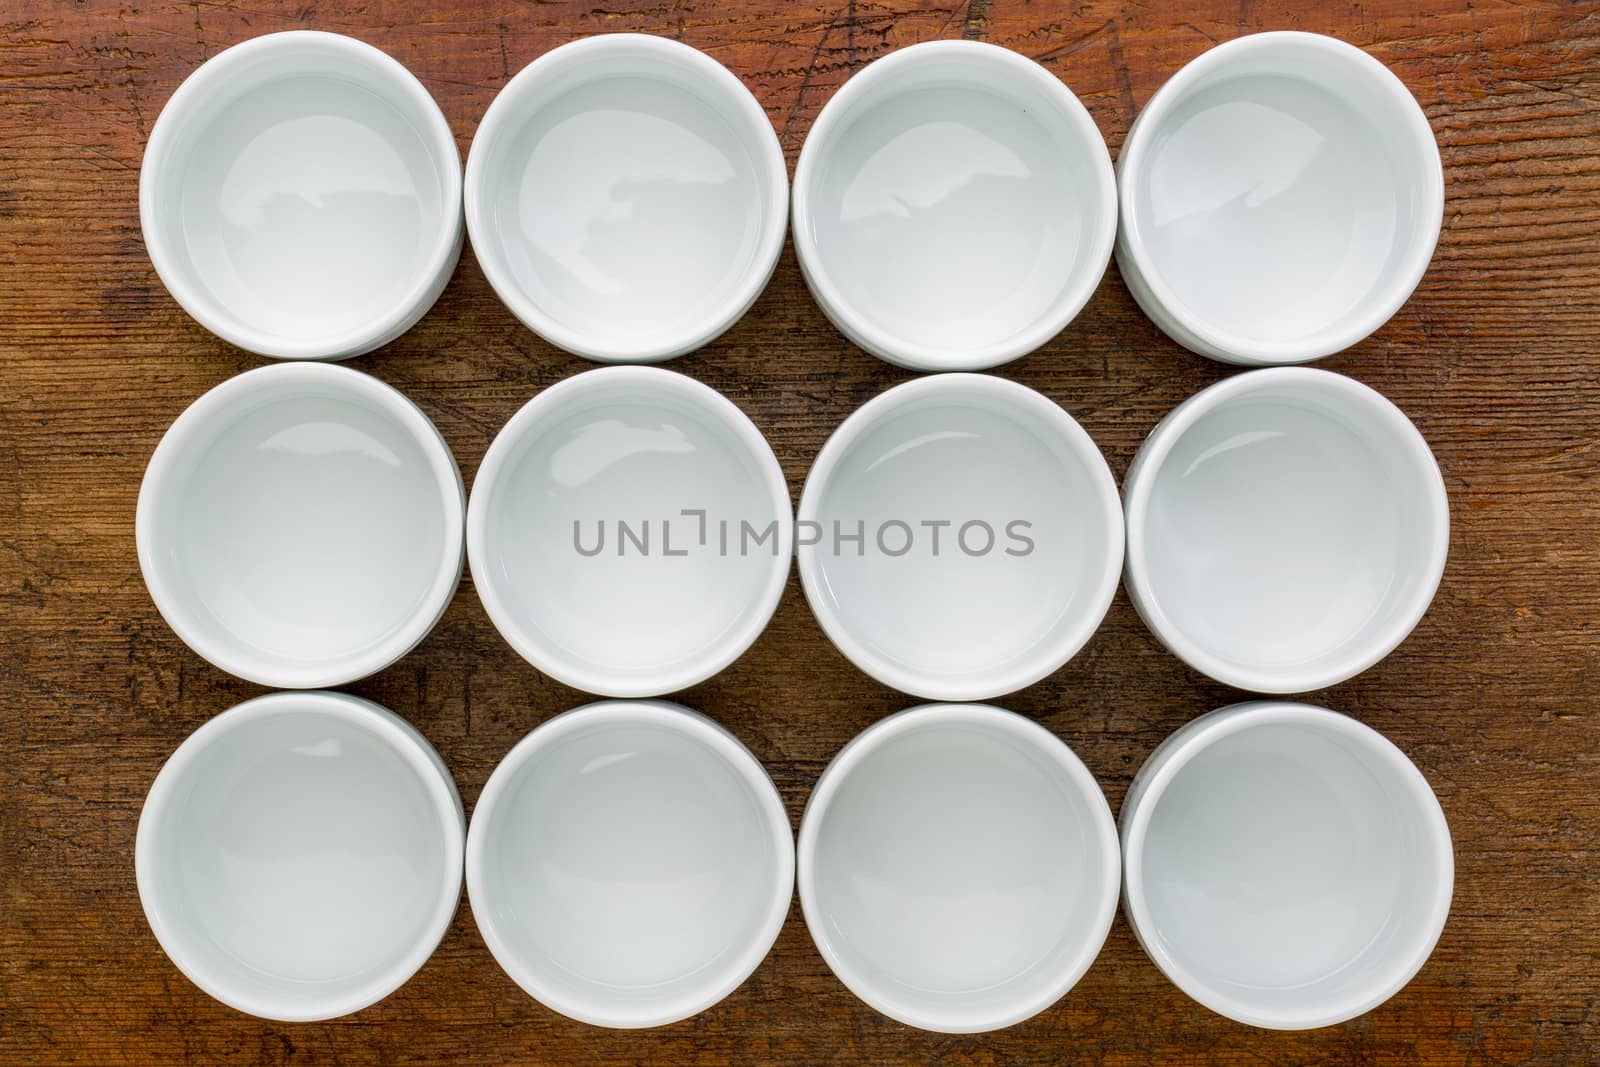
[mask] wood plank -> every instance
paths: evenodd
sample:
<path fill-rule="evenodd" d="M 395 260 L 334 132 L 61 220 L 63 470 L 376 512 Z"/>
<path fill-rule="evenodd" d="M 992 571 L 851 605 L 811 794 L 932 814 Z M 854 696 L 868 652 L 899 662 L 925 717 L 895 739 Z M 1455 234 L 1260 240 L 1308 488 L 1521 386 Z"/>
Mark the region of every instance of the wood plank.
<path fill-rule="evenodd" d="M 1600 4 L 1418 0 L 1052 4 L 1025 0 L 669 0 L 313 0 L 298 7 L 255 0 L 9 0 L 0 6 L 0 517 L 0 1054 L 5 1063 L 596 1063 L 1015 1064 L 1045 1062 L 1592 1062 L 1600 1057 L 1600 709 L 1600 566 L 1594 435 L 1600 425 Z M 1440 457 L 1453 503 L 1452 561 L 1430 616 L 1388 661 L 1317 698 L 1379 728 L 1411 755 L 1436 787 L 1454 832 L 1459 876 L 1453 915 L 1434 958 L 1400 996 L 1367 1017 L 1314 1034 L 1269 1034 L 1228 1023 L 1185 1000 L 1143 956 L 1119 917 L 1102 957 L 1063 1003 L 1016 1029 L 974 1038 L 921 1034 L 876 1016 L 830 976 L 794 910 L 772 955 L 739 992 L 694 1020 L 658 1031 L 613 1034 L 564 1020 L 527 999 L 492 963 L 464 905 L 438 954 L 394 997 L 347 1020 L 291 1027 L 245 1018 L 200 995 L 164 958 L 144 924 L 130 857 L 140 803 L 163 759 L 199 723 L 258 690 L 204 665 L 163 626 L 138 577 L 131 522 L 142 467 L 167 424 L 204 389 L 261 362 L 205 334 L 160 288 L 140 240 L 135 189 L 144 140 L 165 99 L 195 65 L 232 42 L 293 26 L 349 32 L 393 52 L 436 94 L 464 150 L 496 90 L 522 65 L 562 41 L 624 29 L 680 37 L 729 65 L 764 104 L 791 161 L 828 96 L 870 59 L 922 39 L 969 36 L 1007 45 L 1044 62 L 1083 98 L 1115 152 L 1138 109 L 1173 71 L 1214 43 L 1261 28 L 1303 28 L 1363 45 L 1413 87 L 1439 138 L 1447 170 L 1447 218 L 1435 262 L 1413 300 L 1373 338 L 1324 364 L 1377 386 L 1414 417 Z M 673 365 L 732 396 L 767 432 L 796 493 L 825 436 L 858 404 L 908 375 L 854 349 L 821 317 L 787 251 L 766 294 L 727 336 Z M 868 681 L 826 643 L 792 581 L 772 626 L 743 660 L 682 699 L 731 726 L 769 766 L 795 818 L 826 760 L 862 727 L 914 701 Z M 496 429 L 537 390 L 587 367 L 526 332 L 496 300 L 469 253 L 437 307 L 405 337 L 354 364 L 404 389 L 438 422 L 470 479 Z M 497 760 L 527 729 L 586 698 L 539 676 L 497 637 L 466 581 L 438 630 L 402 663 L 351 689 L 401 712 L 438 745 L 470 804 Z M 1116 806 L 1143 757 L 1182 721 L 1238 696 L 1186 669 L 1154 644 L 1121 594 L 1091 646 L 1055 676 L 1001 703 L 1042 721 L 1079 751 Z M 1177 349 L 1140 314 L 1113 269 L 1083 314 L 1045 349 L 1001 371 L 1058 399 L 1100 441 L 1119 476 L 1153 422 L 1184 397 L 1229 371 Z"/>

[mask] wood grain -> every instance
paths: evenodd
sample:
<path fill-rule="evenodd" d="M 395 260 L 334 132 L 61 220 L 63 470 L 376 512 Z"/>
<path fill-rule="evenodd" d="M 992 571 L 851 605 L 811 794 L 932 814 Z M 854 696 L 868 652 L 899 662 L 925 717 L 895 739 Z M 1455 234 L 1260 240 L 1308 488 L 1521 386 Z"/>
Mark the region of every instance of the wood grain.
<path fill-rule="evenodd" d="M 605 1064 L 1189 1062 L 1551 1063 L 1600 1060 L 1600 570 L 1595 435 L 1600 426 L 1600 6 L 1591 3 L 1413 0 L 1164 3 L 1021 0 L 459 0 L 309 0 L 299 8 L 257 0 L 0 2 L 0 924 L 0 1062 L 95 1064 L 601 1063 Z M 205 389 L 259 362 L 204 333 L 161 289 L 139 239 L 135 186 L 144 140 L 165 99 L 196 64 L 234 41 L 295 25 L 353 33 L 394 53 L 435 93 L 466 151 L 478 119 L 508 75 L 556 44 L 590 33 L 631 29 L 682 38 L 728 64 L 764 104 L 791 160 L 821 105 L 855 69 L 894 48 L 939 36 L 989 39 L 1039 59 L 1082 96 L 1115 152 L 1140 104 L 1177 68 L 1216 42 L 1265 27 L 1314 29 L 1357 43 L 1394 68 L 1423 103 L 1445 154 L 1448 208 L 1437 256 L 1417 295 L 1378 335 L 1325 364 L 1375 385 L 1415 418 L 1439 455 L 1453 502 L 1452 559 L 1433 611 L 1394 656 L 1318 699 L 1376 726 L 1409 753 L 1436 787 L 1454 831 L 1459 877 L 1452 917 L 1433 960 L 1397 998 L 1359 1021 L 1311 1034 L 1270 1034 L 1231 1024 L 1188 1002 L 1140 953 L 1120 917 L 1096 966 L 1060 1005 L 1016 1029 L 976 1038 L 924 1035 L 878 1017 L 843 990 L 810 944 L 796 908 L 769 960 L 718 1008 L 659 1032 L 611 1033 L 567 1021 L 533 1004 L 493 965 L 464 906 L 434 959 L 390 999 L 345 1021 L 287 1027 L 242 1017 L 199 994 L 162 956 L 140 914 L 130 857 L 140 803 L 163 758 L 207 717 L 258 691 L 200 662 L 161 623 L 138 577 L 131 524 L 141 471 L 164 427 Z M 789 252 L 753 312 L 721 340 L 674 365 L 731 395 L 767 432 L 795 489 L 827 433 L 858 404 L 907 375 L 852 348 L 814 308 Z M 827 758 L 861 728 L 912 701 L 868 681 L 828 646 L 793 582 L 769 630 L 741 662 L 682 698 L 733 728 L 768 765 L 795 816 Z M 586 367 L 521 328 L 496 300 L 469 254 L 436 308 L 412 332 L 355 365 L 399 386 L 435 419 L 470 477 L 498 426 L 537 390 Z M 439 746 L 470 804 L 498 758 L 533 725 L 585 699 L 535 673 L 498 639 L 466 582 L 436 633 L 399 665 L 353 688 L 401 712 Z M 1120 595 L 1098 637 L 1066 669 L 1003 703 L 1044 723 L 1078 750 L 1117 806 L 1136 766 L 1175 726 L 1237 695 L 1190 672 L 1154 644 Z M 1062 402 L 1103 445 L 1117 473 L 1160 414 L 1229 370 L 1178 350 L 1137 311 L 1114 269 L 1080 318 L 1044 349 L 1002 371 Z"/>

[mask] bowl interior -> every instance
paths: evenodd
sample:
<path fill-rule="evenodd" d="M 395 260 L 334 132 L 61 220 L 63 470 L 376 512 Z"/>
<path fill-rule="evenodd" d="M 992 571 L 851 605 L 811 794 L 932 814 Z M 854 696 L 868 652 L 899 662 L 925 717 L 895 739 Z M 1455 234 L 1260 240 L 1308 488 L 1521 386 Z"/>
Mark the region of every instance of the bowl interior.
<path fill-rule="evenodd" d="M 771 128 L 758 128 L 739 97 L 744 88 L 715 77 L 693 58 L 642 46 L 620 45 L 576 63 L 552 53 L 553 68 L 532 80 L 514 82 L 495 103 L 504 116 L 477 171 L 486 233 L 475 233 L 475 251 L 510 304 L 532 310 L 536 329 L 545 321 L 583 345 L 629 353 L 690 341 L 712 321 L 727 317 L 754 275 L 766 275 L 761 258 L 772 219 L 785 205 L 768 202 L 773 173 L 782 163 L 765 152 Z"/>
<path fill-rule="evenodd" d="M 753 426 L 737 427 L 743 416 L 712 403 L 693 386 L 665 389 L 632 383 L 592 383 L 587 379 L 531 421 L 513 425 L 496 473 L 486 486 L 481 470 L 473 506 L 482 509 L 482 552 L 473 561 L 478 588 L 497 601 L 496 624 L 540 668 L 590 691 L 635 695 L 679 689 L 724 666 L 755 637 L 775 604 L 775 571 L 787 570 L 790 514 L 774 459 Z"/>
<path fill-rule="evenodd" d="M 1204 411 L 1177 436 L 1153 473 L 1142 529 L 1149 597 L 1185 642 L 1235 672 L 1315 678 L 1348 676 L 1342 664 L 1367 662 L 1410 629 L 1430 596 L 1443 560 L 1436 558 L 1442 489 L 1426 445 L 1405 418 L 1356 388 L 1331 390 L 1316 381 L 1266 385 L 1236 393 Z M 1315 685 L 1285 683 L 1293 690 Z"/>
<path fill-rule="evenodd" d="M 450 578 L 460 559 L 460 488 L 447 461 L 425 449 L 416 429 L 359 391 L 328 383 L 295 380 L 230 391 L 223 402 L 202 401 L 178 420 L 163 447 L 174 457 L 159 480 L 146 486 L 153 495 L 151 539 L 143 548 L 153 594 L 175 628 L 211 661 L 244 676 L 283 679 L 279 684 L 319 685 L 379 669 L 383 661 L 356 668 L 412 632 L 425 632 L 442 578 Z"/>
<path fill-rule="evenodd" d="M 1146 799 L 1152 807 L 1138 859 L 1150 929 L 1143 932 L 1186 976 L 1179 982 L 1219 1009 L 1269 1025 L 1290 1026 L 1355 1014 L 1405 981 L 1434 943 L 1443 917 L 1437 913 L 1438 872 L 1449 860 L 1440 854 L 1437 803 L 1420 801 L 1417 775 L 1397 753 L 1387 757 L 1323 727 L 1270 722 L 1230 732 L 1187 759 L 1159 794 Z"/>
<path fill-rule="evenodd" d="M 211 319 L 239 333 L 290 343 L 309 343 L 344 337 L 390 317 L 432 273 L 440 244 L 460 207 L 450 199 L 459 186 L 457 158 L 437 151 L 438 114 L 428 114 L 401 74 L 351 48 L 297 40 L 225 62 L 226 70 L 202 68 L 203 91 L 178 97 L 177 110 L 161 117 L 177 129 L 167 154 L 147 178 L 155 182 L 153 223 L 173 288 Z"/>
<path fill-rule="evenodd" d="M 1164 110 L 1151 118 L 1131 173 L 1124 160 L 1123 181 L 1134 189 L 1127 225 L 1148 252 L 1149 273 L 1206 332 L 1258 343 L 1285 343 L 1346 331 L 1378 305 L 1398 304 L 1414 285 L 1438 232 L 1439 160 L 1419 109 L 1400 84 L 1359 52 L 1291 36 L 1238 49 L 1159 99 Z"/>
<path fill-rule="evenodd" d="M 279 714 L 252 717 L 213 735 L 204 746 L 163 771 L 165 797 L 154 810 L 147 807 L 140 838 L 148 838 L 150 880 L 140 890 L 169 954 L 214 995 L 253 1013 L 282 1018 L 322 1018 L 353 1010 L 389 992 L 410 976 L 406 961 L 443 932 L 438 911 L 458 893 L 460 845 L 447 849 L 447 834 L 459 840 L 460 826 L 446 826 L 428 782 L 392 743 L 352 718 L 301 706 Z"/>
<path fill-rule="evenodd" d="M 776 931 L 771 916 L 777 900 L 786 908 L 793 881 L 783 882 L 790 846 L 773 833 L 776 794 L 764 798 L 722 751 L 678 726 L 615 718 L 565 731 L 504 772 L 510 775 L 481 826 L 474 824 L 474 851 L 482 863 L 472 888 L 475 913 L 494 930 L 495 953 L 510 974 L 542 1002 L 569 1015 L 612 1026 L 650 1025 L 688 1016 L 719 1000 L 762 957 Z"/>
<path fill-rule="evenodd" d="M 844 313 L 863 321 L 894 344 L 914 346 L 953 360 L 962 354 L 1005 344 L 1048 320 L 1058 330 L 1098 280 L 1105 263 L 1109 167 L 1105 147 L 1090 122 L 1074 120 L 1064 88 L 1049 92 L 1038 77 L 1019 77 L 1012 65 L 984 52 L 962 51 L 859 75 L 863 91 L 850 96 L 836 122 L 813 134 L 805 152 L 816 160 L 806 193 L 807 219 L 816 259 L 807 268 L 825 277 Z"/>
<path fill-rule="evenodd" d="M 1112 900 L 1106 881 L 1117 860 L 1099 831 L 1110 819 L 1103 799 L 1071 779 L 1057 759 L 1005 732 L 963 722 L 929 722 L 893 733 L 871 747 L 846 771 L 818 815 L 811 863 L 814 900 L 807 916 L 814 934 L 829 949 L 839 975 L 859 995 L 890 1016 L 928 1029 L 966 1031 L 1000 1027 L 1040 1011 L 1060 996 L 1099 949 Z"/>
<path fill-rule="evenodd" d="M 808 558 L 816 574 L 808 589 L 836 639 L 842 638 L 861 667 L 904 690 L 942 698 L 979 698 L 1021 687 L 1059 666 L 1092 634 L 1109 600 L 1121 556 L 1120 517 L 1110 476 L 1091 442 L 1063 432 L 1067 416 L 1041 397 L 1024 404 L 1004 390 L 983 388 L 971 392 L 942 390 L 864 414 L 830 468 L 806 487 L 816 506 L 801 511 L 818 524 Z"/>

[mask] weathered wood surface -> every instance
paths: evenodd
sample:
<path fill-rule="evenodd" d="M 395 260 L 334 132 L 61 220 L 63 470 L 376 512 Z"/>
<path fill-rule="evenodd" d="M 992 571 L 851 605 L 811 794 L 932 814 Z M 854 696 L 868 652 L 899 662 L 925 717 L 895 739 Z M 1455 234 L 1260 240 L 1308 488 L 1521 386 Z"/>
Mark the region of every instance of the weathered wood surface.
<path fill-rule="evenodd" d="M 1600 655 L 1595 432 L 1600 429 L 1600 5 L 1429 0 L 1138 3 L 965 0 L 539 0 L 311 2 L 297 9 L 260 0 L 5 2 L 0 4 L 0 861 L 0 1062 L 219 1064 L 257 1063 L 1175 1063 L 1207 1060 L 1486 1063 L 1595 1061 L 1600 1034 Z M 1083 97 L 1115 152 L 1137 110 L 1167 76 L 1213 43 L 1262 27 L 1320 30 L 1359 44 L 1393 67 L 1421 100 L 1443 147 L 1449 200 L 1438 254 L 1416 297 L 1377 336 L 1325 364 L 1378 386 L 1416 419 L 1442 461 L 1455 515 L 1449 569 L 1432 613 L 1387 662 L 1318 698 L 1379 728 L 1411 755 L 1436 787 L 1454 831 L 1459 876 L 1453 914 L 1434 958 L 1399 997 L 1360 1021 L 1308 1035 L 1252 1032 L 1191 1005 L 1141 954 L 1120 917 L 1098 962 L 1065 1001 L 1032 1022 L 981 1038 L 927 1036 L 880 1018 L 843 990 L 810 944 L 796 908 L 770 958 L 738 993 L 694 1020 L 658 1031 L 616 1034 L 567 1021 L 530 1002 L 492 963 L 464 904 L 443 946 L 417 977 L 386 1002 L 341 1022 L 285 1027 L 242 1017 L 200 995 L 162 956 L 140 914 L 130 858 L 140 801 L 164 757 L 206 718 L 257 691 L 192 656 L 158 619 L 135 567 L 132 514 L 143 466 L 168 422 L 207 388 L 259 361 L 205 334 L 162 290 L 142 250 L 136 207 L 137 170 L 148 129 L 166 98 L 195 64 L 241 38 L 298 25 L 353 33 L 394 53 L 435 93 L 466 151 L 478 119 L 508 75 L 556 44 L 591 32 L 637 30 L 679 37 L 727 63 L 766 106 L 791 161 L 820 106 L 854 69 L 893 48 L 938 36 L 982 37 L 1039 58 Z M 857 405 L 905 375 L 843 342 L 814 306 L 787 251 L 769 290 L 728 336 L 673 365 L 729 393 L 767 432 L 796 491 L 824 436 Z M 769 766 L 795 816 L 826 759 L 861 728 L 912 701 L 866 680 L 827 645 L 793 582 L 768 632 L 737 665 L 683 698 L 733 728 Z M 536 390 L 586 367 L 530 335 L 499 305 L 469 254 L 437 307 L 409 335 L 355 364 L 401 387 L 437 421 L 470 478 L 497 427 Z M 470 804 L 498 758 L 532 726 L 585 698 L 541 677 L 498 640 L 467 582 L 434 635 L 397 667 L 352 688 L 403 713 L 438 745 Z M 1179 723 L 1235 697 L 1160 651 L 1120 595 L 1098 637 L 1056 676 L 1002 702 L 1043 722 L 1081 753 L 1116 806 L 1141 759 Z M 1104 446 L 1117 473 L 1161 413 L 1228 370 L 1177 349 L 1137 311 L 1114 269 L 1079 319 L 1042 351 L 1002 371 L 1060 400 Z"/>

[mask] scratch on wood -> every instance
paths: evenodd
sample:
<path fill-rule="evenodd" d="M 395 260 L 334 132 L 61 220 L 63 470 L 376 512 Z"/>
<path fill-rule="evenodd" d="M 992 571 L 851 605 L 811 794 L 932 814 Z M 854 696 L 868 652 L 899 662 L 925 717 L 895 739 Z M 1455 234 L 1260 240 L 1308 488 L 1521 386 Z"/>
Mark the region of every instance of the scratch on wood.
<path fill-rule="evenodd" d="M 854 69 L 857 63 L 857 59 L 855 39 L 856 23 L 856 5 L 855 0 L 848 0 L 847 9 L 847 52 L 850 69 Z"/>
<path fill-rule="evenodd" d="M 1108 20 L 1078 37 L 1032 56 L 1035 62 L 1043 64 L 1072 55 L 1101 35 L 1114 30 L 1115 26 L 1114 20 Z"/>
<path fill-rule="evenodd" d="M 125 16 L 119 12 L 118 16 L 119 28 L 117 36 L 122 43 L 121 51 L 123 55 L 127 89 L 130 103 L 141 142 L 147 141 L 147 127 L 143 112 L 133 64 L 133 51 L 128 47 L 129 33 L 127 29 Z"/>
<path fill-rule="evenodd" d="M 780 141 L 786 143 L 796 120 L 804 105 L 806 95 L 816 71 L 823 51 L 835 27 L 835 20 L 830 20 L 824 27 L 803 74 L 794 102 L 787 115 L 780 136 Z"/>
<path fill-rule="evenodd" d="M 1109 26 L 1108 48 L 1121 104 L 1122 115 L 1125 123 L 1131 125 L 1137 112 L 1128 65 L 1117 26 L 1113 21 Z"/>
<path fill-rule="evenodd" d="M 193 12 L 193 23 L 195 34 L 195 40 L 201 50 L 202 58 L 209 58 L 209 50 L 205 40 L 201 17 L 201 0 L 191 0 L 191 5 Z"/>
<path fill-rule="evenodd" d="M 5 448 L 4 453 L 9 474 L 12 517 L 12 529 L 10 538 L 5 541 L 0 541 L 0 545 L 19 561 L 26 562 L 23 548 L 25 533 L 23 510 L 23 485 L 20 461 L 15 448 Z M 0 436 L 7 440 L 12 440 L 9 416 L 0 407 Z"/>
<path fill-rule="evenodd" d="M 462 695 L 463 709 L 463 733 L 465 737 L 470 737 L 472 732 L 472 687 L 473 659 L 470 654 L 466 657 L 463 669 Z M 465 632 L 470 646 L 474 643 L 475 633 L 474 628 L 469 625 Z"/>
<path fill-rule="evenodd" d="M 146 124 L 142 109 L 138 88 L 131 66 L 127 72 L 126 85 L 131 106 L 134 113 L 135 121 L 141 142 L 146 141 L 148 136 Z"/>
<path fill-rule="evenodd" d="M 990 0 L 969 0 L 966 19 L 962 37 L 968 40 L 980 40 L 984 38 L 987 28 Z"/>

